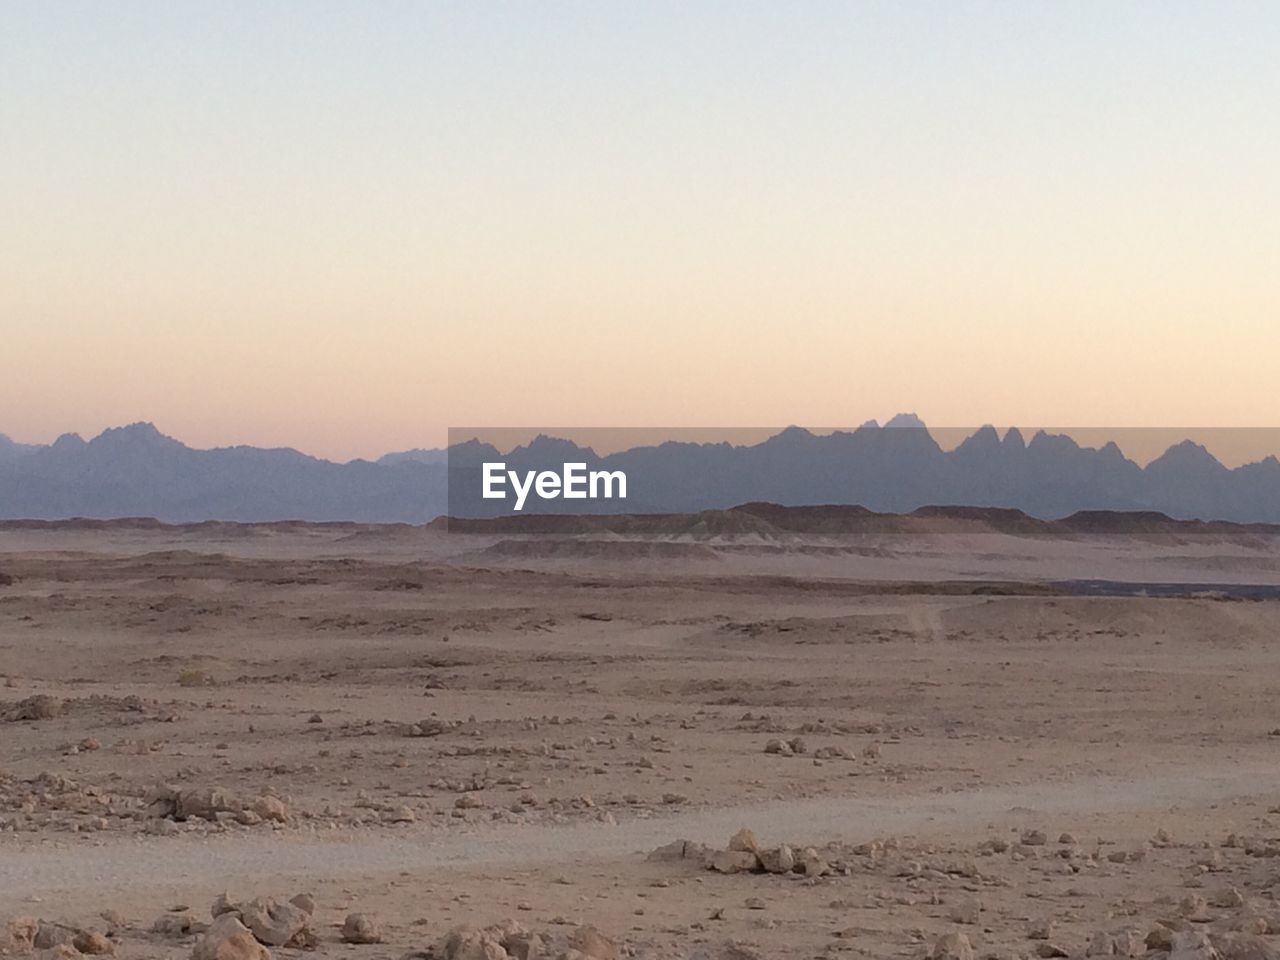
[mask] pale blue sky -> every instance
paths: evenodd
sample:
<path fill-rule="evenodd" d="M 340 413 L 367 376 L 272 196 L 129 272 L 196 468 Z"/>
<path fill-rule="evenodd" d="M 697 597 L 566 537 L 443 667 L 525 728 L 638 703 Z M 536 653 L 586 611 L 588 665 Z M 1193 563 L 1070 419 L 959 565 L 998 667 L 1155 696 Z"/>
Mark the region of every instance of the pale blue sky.
<path fill-rule="evenodd" d="M 449 423 L 846 424 L 908 408 L 934 423 L 1273 425 L 1280 289 L 1280 5 L 1269 3 L 362 3 L 6 2 L 0 8 L 0 390 L 1 430 L 30 441 L 145 418 L 194 443 L 287 443 L 337 457 L 441 441 Z"/>

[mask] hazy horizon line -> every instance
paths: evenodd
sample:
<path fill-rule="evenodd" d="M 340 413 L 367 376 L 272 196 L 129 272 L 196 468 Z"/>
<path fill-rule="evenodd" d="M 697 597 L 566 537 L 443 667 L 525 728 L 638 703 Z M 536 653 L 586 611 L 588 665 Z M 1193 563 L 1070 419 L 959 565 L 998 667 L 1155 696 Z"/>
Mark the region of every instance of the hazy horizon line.
<path fill-rule="evenodd" d="M 1014 430 L 1029 444 L 1037 434 L 1069 438 L 1082 448 L 1099 450 L 1113 442 L 1125 457 L 1143 467 L 1181 443 L 1192 442 L 1202 447 L 1229 469 L 1280 457 L 1280 427 L 1194 427 L 1034 426 L 983 424 L 972 426 L 933 426 L 908 413 L 899 413 L 882 423 L 872 418 L 857 426 L 810 427 L 794 424 L 764 427 L 578 427 L 567 426 L 449 428 L 444 445 L 426 444 L 387 450 L 380 454 L 342 459 L 312 453 L 291 444 L 262 445 L 249 442 L 197 446 L 161 429 L 150 419 L 107 427 L 88 438 L 76 431 L 65 431 L 49 442 L 20 440 L 0 429 L 0 436 L 21 447 L 48 448 L 69 436 L 89 444 L 110 433 L 145 427 L 192 450 L 220 450 L 242 448 L 265 450 L 289 450 L 317 460 L 340 465 L 361 462 L 376 462 L 389 456 L 420 451 L 444 453 L 452 446 L 473 439 L 491 444 L 504 456 L 540 436 L 569 441 L 602 457 L 627 450 L 670 442 L 710 444 L 727 442 L 735 446 L 752 446 L 796 428 L 818 437 L 869 429 L 924 429 L 943 451 L 951 452 L 972 435 L 991 427 L 1002 441 Z"/>

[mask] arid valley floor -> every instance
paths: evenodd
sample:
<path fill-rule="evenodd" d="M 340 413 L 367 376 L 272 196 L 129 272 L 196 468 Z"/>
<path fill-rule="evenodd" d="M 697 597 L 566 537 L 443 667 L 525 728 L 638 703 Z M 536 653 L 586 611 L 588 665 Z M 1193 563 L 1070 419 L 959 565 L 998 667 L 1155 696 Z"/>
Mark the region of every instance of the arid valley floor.
<path fill-rule="evenodd" d="M 1280 540 L 1263 537 L 1022 537 L 986 532 L 923 534 L 846 543 L 706 536 L 640 541 L 489 540 L 421 528 L 112 524 L 0 525 L 0 953 L 257 960 L 264 943 L 277 958 L 705 958 L 1141 956 L 1249 960 L 1280 956 L 1280 603 L 1202 587 L 1103 597 L 1063 586 L 1063 580 L 1274 585 L 1280 582 Z"/>

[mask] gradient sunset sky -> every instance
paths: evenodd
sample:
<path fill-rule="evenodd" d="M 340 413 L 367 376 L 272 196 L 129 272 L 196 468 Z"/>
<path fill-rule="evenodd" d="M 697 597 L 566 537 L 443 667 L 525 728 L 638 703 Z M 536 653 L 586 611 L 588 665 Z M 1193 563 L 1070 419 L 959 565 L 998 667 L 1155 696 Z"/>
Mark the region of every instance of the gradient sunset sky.
<path fill-rule="evenodd" d="M 1280 426 L 1280 4 L 1261 2 L 424 3 L 86 2 L 7 0 L 0 8 L 0 431 L 30 443 L 143 419 L 193 445 L 286 445 L 338 459 L 443 443 L 448 425 L 851 425 L 907 409 L 935 425 Z"/>

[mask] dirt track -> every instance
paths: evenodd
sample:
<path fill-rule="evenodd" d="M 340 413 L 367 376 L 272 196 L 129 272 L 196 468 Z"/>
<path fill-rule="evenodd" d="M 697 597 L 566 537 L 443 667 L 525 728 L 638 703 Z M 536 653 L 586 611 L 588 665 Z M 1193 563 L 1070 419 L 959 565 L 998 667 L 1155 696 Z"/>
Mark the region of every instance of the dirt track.
<path fill-rule="evenodd" d="M 1203 806 L 1255 794 L 1264 800 L 1280 795 L 1280 768 L 1271 764 L 1245 769 L 1230 763 L 1220 768 L 1122 780 L 1106 779 L 905 797 L 891 801 L 828 797 L 717 808 L 619 824 L 577 823 L 533 832 L 516 825 L 479 826 L 470 831 L 420 829 L 356 838 L 336 832 L 268 838 L 242 835 L 175 839 L 115 838 L 89 848 L 72 844 L 51 850 L 45 842 L 9 850 L 0 866 L 0 890 L 25 890 L 45 901 L 61 897 L 103 896 L 103 889 L 123 888 L 161 892 L 217 890 L 247 884 L 257 888 L 289 887 L 316 876 L 348 882 L 368 875 L 391 877 L 400 873 L 545 868 L 571 862 L 612 861 L 638 857 L 678 836 L 713 846 L 747 823 L 763 837 L 789 836 L 800 823 L 813 835 L 854 844 L 870 836 L 909 835 L 928 840 L 982 839 L 994 818 L 1025 824 L 1049 817 L 1079 824 L 1093 821 L 1123 823 L 1138 841 L 1145 839 L 1142 820 L 1156 810 L 1178 820 L 1177 809 Z M 9 910 L 21 909 L 21 902 L 0 903 Z"/>

